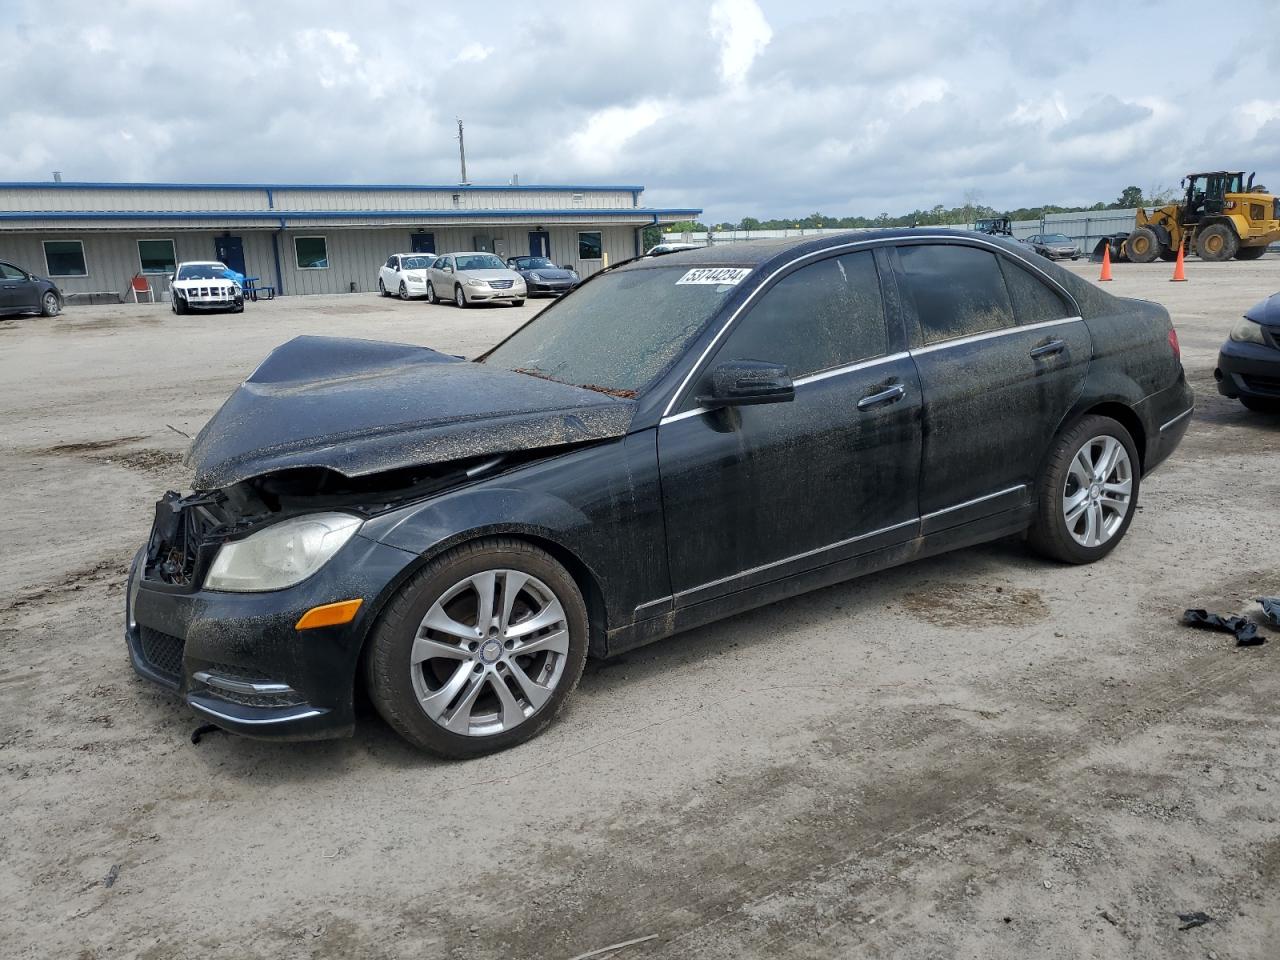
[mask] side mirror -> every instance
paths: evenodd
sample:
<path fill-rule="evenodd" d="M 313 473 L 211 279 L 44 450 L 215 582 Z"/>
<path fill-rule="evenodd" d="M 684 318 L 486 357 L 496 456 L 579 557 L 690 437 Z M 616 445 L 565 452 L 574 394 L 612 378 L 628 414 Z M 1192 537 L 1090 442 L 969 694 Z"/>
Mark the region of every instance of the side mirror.
<path fill-rule="evenodd" d="M 174 282 L 176 278 L 176 274 L 171 274 L 167 276 L 170 283 Z"/>
<path fill-rule="evenodd" d="M 720 407 L 793 401 L 795 394 L 794 385 L 785 365 L 752 360 L 733 360 L 718 365 L 711 370 L 706 378 L 704 393 L 697 398 L 699 404 L 706 407 Z"/>

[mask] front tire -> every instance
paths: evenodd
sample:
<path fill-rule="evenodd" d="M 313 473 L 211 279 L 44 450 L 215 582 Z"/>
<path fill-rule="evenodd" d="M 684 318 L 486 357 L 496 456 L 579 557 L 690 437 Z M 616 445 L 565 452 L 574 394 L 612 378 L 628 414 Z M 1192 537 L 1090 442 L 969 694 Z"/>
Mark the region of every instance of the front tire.
<path fill-rule="evenodd" d="M 465 309 L 469 306 L 469 304 L 464 291 L 461 285 L 455 286 L 454 297 L 454 302 L 457 307 Z"/>
<path fill-rule="evenodd" d="M 60 313 L 61 307 L 61 303 L 56 293 L 49 291 L 43 295 L 41 302 L 41 315 L 45 317 L 55 317 Z"/>
<path fill-rule="evenodd" d="M 1083 419 L 1056 438 L 1037 485 L 1036 515 L 1029 531 L 1029 540 L 1034 550 L 1051 559 L 1072 564 L 1092 563 L 1107 555 L 1123 539 L 1135 512 L 1141 479 L 1140 461 L 1132 437 L 1122 424 L 1108 417 L 1092 415 Z"/>
<path fill-rule="evenodd" d="M 439 300 L 435 293 L 433 285 L 429 280 L 426 286 L 426 299 L 429 304 L 437 304 Z"/>
<path fill-rule="evenodd" d="M 588 618 L 581 592 L 565 568 L 545 552 L 524 541 L 498 537 L 462 545 L 441 555 L 412 577 L 393 598 L 371 634 L 365 660 L 365 678 L 372 703 L 388 724 L 413 745 L 446 758 L 469 758 L 505 749 L 536 736 L 553 720 L 580 680 L 588 647 Z"/>
<path fill-rule="evenodd" d="M 174 313 L 178 315 L 185 315 L 188 311 L 185 301 L 181 297 L 174 296 L 172 303 Z"/>
<path fill-rule="evenodd" d="M 1160 254 L 1162 247 L 1160 240 L 1155 231 L 1148 227 L 1138 227 L 1130 235 L 1127 242 L 1128 255 L 1132 262 L 1143 264 L 1153 262 Z"/>
<path fill-rule="evenodd" d="M 1196 239 L 1196 252 L 1202 260 L 1213 262 L 1222 262 L 1232 259 L 1236 254 L 1240 244 L 1234 232 L 1223 223 L 1215 223 L 1198 232 Z"/>
<path fill-rule="evenodd" d="M 511 304 L 515 307 L 523 307 L 526 301 L 522 298 L 511 301 Z"/>
<path fill-rule="evenodd" d="M 410 298 L 406 282 L 402 281 L 399 287 L 399 298 L 403 301 L 408 301 Z"/>
<path fill-rule="evenodd" d="M 378 286 L 379 296 L 385 297 L 390 296 L 381 277 L 379 277 L 378 282 Z"/>

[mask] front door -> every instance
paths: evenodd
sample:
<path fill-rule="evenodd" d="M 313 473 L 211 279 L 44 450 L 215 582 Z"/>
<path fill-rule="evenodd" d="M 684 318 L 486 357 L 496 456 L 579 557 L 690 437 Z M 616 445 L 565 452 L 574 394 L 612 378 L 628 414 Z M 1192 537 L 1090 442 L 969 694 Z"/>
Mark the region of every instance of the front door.
<path fill-rule="evenodd" d="M 529 256 L 542 257 L 550 258 L 550 247 L 549 232 L 545 231 L 531 231 L 528 233 L 529 243 Z"/>
<path fill-rule="evenodd" d="M 413 253 L 428 254 L 433 254 L 436 252 L 435 247 L 435 239 L 433 233 L 418 232 L 411 234 L 411 250 Z"/>
<path fill-rule="evenodd" d="M 219 261 L 232 270 L 243 275 L 247 275 L 245 264 L 242 241 L 240 237 L 229 236 L 215 237 L 215 259 Z"/>
<path fill-rule="evenodd" d="M 26 273 L 13 265 L 0 262 L 0 312 L 4 311 L 35 308 L 39 302 L 37 285 L 27 277 Z"/>
<path fill-rule="evenodd" d="M 911 539 L 918 525 L 917 483 L 920 460 L 920 390 L 898 317 L 886 318 L 875 256 L 868 250 L 803 265 L 772 285 L 736 323 L 706 369 L 728 360 L 758 360 L 786 364 L 796 384 L 794 401 L 702 411 L 693 397 L 683 402 L 683 414 L 666 418 L 659 428 L 658 445 L 671 577 L 676 606 L 688 606 Z"/>
<path fill-rule="evenodd" d="M 919 497 L 923 532 L 927 534 L 1019 507 L 1029 500 L 1049 442 L 1081 392 L 1093 349 L 1088 329 L 1068 299 L 1034 271 L 1012 258 L 978 246 L 936 243 L 900 246 L 897 251 L 905 286 L 904 304 L 913 327 L 911 352 L 918 369 L 924 398 L 924 436 Z"/>

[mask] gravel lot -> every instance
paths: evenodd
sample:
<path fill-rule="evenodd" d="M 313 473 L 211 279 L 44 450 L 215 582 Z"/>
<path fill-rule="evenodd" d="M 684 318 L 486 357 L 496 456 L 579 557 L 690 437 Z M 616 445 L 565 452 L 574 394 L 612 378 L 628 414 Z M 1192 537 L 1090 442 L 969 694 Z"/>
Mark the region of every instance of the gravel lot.
<path fill-rule="evenodd" d="M 543 737 L 503 755 L 460 764 L 417 756 L 370 714 L 352 740 L 283 746 L 214 735 L 193 746 L 194 715 L 131 674 L 120 633 L 126 561 L 148 531 L 152 501 L 184 480 L 179 458 L 186 441 L 270 348 L 302 332 L 393 339 L 473 355 L 543 305 L 466 311 L 355 295 L 251 303 L 243 316 L 174 317 L 165 306 L 71 307 L 62 318 L 0 320 L 0 489 L 5 490 L 0 578 L 0 950 L 7 957 L 570 957 L 621 941 L 656 936 L 617 953 L 620 958 L 852 957 L 1024 959 L 1029 958 L 1273 958 L 1280 933 L 1280 641 L 1237 651 L 1230 636 L 1185 630 L 1176 621 L 1185 606 L 1244 612 L 1261 593 L 1280 595 L 1280 419 L 1251 414 L 1213 391 L 1215 350 L 1242 309 L 1280 287 L 1280 259 L 1188 266 L 1189 284 L 1169 284 L 1170 265 L 1118 265 L 1111 292 L 1160 300 L 1173 312 L 1199 409 L 1181 450 L 1147 482 L 1130 535 L 1107 561 L 1086 569 L 1049 566 L 1012 541 L 950 555 L 804 596 L 590 667 L 570 708 Z M 1215 921 L 1180 932 L 1176 912 L 1206 911 Z"/>

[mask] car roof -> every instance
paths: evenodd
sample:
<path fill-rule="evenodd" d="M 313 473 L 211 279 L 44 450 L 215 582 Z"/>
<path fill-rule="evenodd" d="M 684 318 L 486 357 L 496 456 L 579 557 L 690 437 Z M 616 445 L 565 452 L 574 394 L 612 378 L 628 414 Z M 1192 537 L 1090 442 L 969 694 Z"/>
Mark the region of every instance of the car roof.
<path fill-rule="evenodd" d="M 227 266 L 220 261 L 197 261 L 184 261 L 179 263 L 177 267 L 192 266 L 200 266 L 219 267 L 227 270 Z"/>

